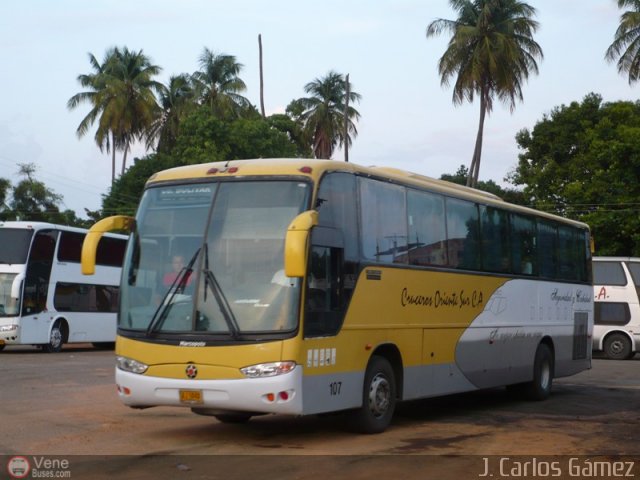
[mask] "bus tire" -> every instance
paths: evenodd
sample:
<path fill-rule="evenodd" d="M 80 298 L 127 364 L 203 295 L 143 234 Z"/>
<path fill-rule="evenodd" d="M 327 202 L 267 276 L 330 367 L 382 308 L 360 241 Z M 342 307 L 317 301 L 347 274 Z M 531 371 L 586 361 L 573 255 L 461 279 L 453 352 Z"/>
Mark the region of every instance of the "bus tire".
<path fill-rule="evenodd" d="M 42 350 L 47 353 L 56 353 L 60 352 L 64 343 L 65 337 L 63 329 L 62 323 L 59 319 L 58 321 L 56 321 L 51 330 L 49 338 L 49 343 L 42 345 Z"/>
<path fill-rule="evenodd" d="M 372 434 L 383 432 L 389 425 L 393 416 L 396 404 L 396 385 L 394 372 L 392 366 L 386 358 L 374 355 L 370 361 L 365 374 L 363 390 L 362 406 L 351 413 L 350 423 L 353 430 L 362 433 Z"/>
<path fill-rule="evenodd" d="M 528 399 L 538 401 L 547 399 L 550 394 L 553 382 L 554 364 L 553 354 L 550 347 L 544 343 L 540 343 L 537 348 L 534 361 L 534 377 L 532 381 L 526 384 L 524 393 Z"/>
<path fill-rule="evenodd" d="M 243 424 L 248 422 L 253 415 L 241 413 L 229 413 L 227 414 L 219 414 L 214 416 L 219 422 L 229 424 Z"/>
<path fill-rule="evenodd" d="M 621 360 L 630 359 L 633 355 L 631 342 L 627 336 L 621 333 L 612 333 L 605 338 L 604 345 L 604 352 L 607 358 L 614 360 Z"/>

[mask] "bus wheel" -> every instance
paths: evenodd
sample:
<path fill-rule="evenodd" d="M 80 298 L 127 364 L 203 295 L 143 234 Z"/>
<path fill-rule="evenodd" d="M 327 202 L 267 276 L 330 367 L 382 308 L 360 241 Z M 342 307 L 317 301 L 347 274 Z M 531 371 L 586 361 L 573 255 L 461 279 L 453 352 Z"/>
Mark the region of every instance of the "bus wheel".
<path fill-rule="evenodd" d="M 396 406 L 396 388 L 394 372 L 391 365 L 387 359 L 380 356 L 372 356 L 366 371 L 363 389 L 363 405 L 352 413 L 351 422 L 353 429 L 361 433 L 379 433 L 384 431 L 390 424 Z"/>
<path fill-rule="evenodd" d="M 240 413 L 230 413 L 228 414 L 221 414 L 215 415 L 215 418 L 222 423 L 233 424 L 243 424 L 248 422 L 252 416 L 252 415 Z"/>
<path fill-rule="evenodd" d="M 633 356 L 631 343 L 629 339 L 626 335 L 619 333 L 614 333 L 607 336 L 604 343 L 604 352 L 609 359 L 618 360 L 623 360 L 631 358 Z"/>
<path fill-rule="evenodd" d="M 49 343 L 42 345 L 42 351 L 49 353 L 56 353 L 61 351 L 64 340 L 64 335 L 62 330 L 62 326 L 60 320 L 53 325 L 50 335 Z"/>
<path fill-rule="evenodd" d="M 554 363 L 552 351 L 548 345 L 541 343 L 538 347 L 536 351 L 534 363 L 534 378 L 530 383 L 526 384 L 525 391 L 526 397 L 532 400 L 543 400 L 549 397 L 551 391 L 553 379 L 553 363 Z"/>

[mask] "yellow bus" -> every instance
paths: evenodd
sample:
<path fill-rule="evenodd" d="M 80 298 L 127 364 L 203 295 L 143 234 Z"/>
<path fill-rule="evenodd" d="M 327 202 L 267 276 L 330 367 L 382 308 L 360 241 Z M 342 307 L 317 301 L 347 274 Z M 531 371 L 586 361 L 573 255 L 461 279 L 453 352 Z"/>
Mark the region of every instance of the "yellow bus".
<path fill-rule="evenodd" d="M 567 376 L 590 368 L 593 315 L 590 234 L 586 225 L 504 202 L 496 196 L 403 171 L 324 160 L 255 159 L 186 166 L 157 173 L 148 180 L 135 219 L 116 215 L 93 225 L 83 247 L 83 272 L 92 273 L 95 249 L 103 232 L 125 228 L 131 232 L 123 267 L 116 353 L 116 381 L 120 399 L 129 407 L 182 406 L 225 422 L 245 422 L 252 416 L 270 413 L 300 415 L 346 411 L 354 429 L 372 434 L 388 428 L 397 402 L 500 386 L 513 386 L 536 400 L 548 397 L 554 377 Z"/>

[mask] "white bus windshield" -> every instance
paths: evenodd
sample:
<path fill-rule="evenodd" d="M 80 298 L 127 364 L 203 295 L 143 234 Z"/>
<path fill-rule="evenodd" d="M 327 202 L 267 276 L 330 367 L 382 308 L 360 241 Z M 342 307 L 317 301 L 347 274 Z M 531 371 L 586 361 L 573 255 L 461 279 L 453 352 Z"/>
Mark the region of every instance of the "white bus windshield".
<path fill-rule="evenodd" d="M 19 298 L 11 296 L 12 287 L 17 275 L 16 273 L 0 273 L 0 316 L 5 317 L 18 315 L 20 311 L 20 305 Z"/>
<path fill-rule="evenodd" d="M 136 231 L 125 260 L 121 310 L 119 325 L 121 329 L 145 331 L 149 334 L 191 333 L 201 335 L 215 334 L 236 337 L 241 334 L 287 331 L 295 328 L 300 287 L 298 281 L 284 276 L 283 267 L 284 240 L 287 228 L 292 219 L 308 206 L 310 185 L 300 181 L 234 181 L 228 182 L 157 187 L 148 189 L 143 196 L 136 221 Z"/>
<path fill-rule="evenodd" d="M 0 230 L 0 244 L 2 247 L 0 250 L 0 264 L 26 264 L 29 248 L 33 234 L 33 230 L 29 229 L 20 229 L 4 228 Z"/>

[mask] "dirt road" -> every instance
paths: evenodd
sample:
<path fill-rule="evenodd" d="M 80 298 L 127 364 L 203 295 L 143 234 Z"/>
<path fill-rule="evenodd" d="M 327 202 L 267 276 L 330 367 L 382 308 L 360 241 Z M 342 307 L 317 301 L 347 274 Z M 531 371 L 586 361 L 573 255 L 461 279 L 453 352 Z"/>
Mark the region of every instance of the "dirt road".
<path fill-rule="evenodd" d="M 319 475 L 340 478 L 365 478 L 402 472 L 408 478 L 433 478 L 428 471 L 442 479 L 455 472 L 467 472 L 470 476 L 449 478 L 478 478 L 488 468 L 501 468 L 500 458 L 521 456 L 525 459 L 555 455 L 575 456 L 586 455 L 628 455 L 640 469 L 640 358 L 624 362 L 595 359 L 593 370 L 555 381 L 552 397 L 545 402 L 525 402 L 500 389 L 402 404 L 390 429 L 383 434 L 370 436 L 355 435 L 344 429 L 341 415 L 295 418 L 280 416 L 257 417 L 244 425 L 223 425 L 212 418 L 193 415 L 188 409 L 168 408 L 133 410 L 119 404 L 113 382 L 113 352 L 82 347 L 68 347 L 59 354 L 44 354 L 29 348 L 8 348 L 0 354 L 0 396 L 1 414 L 0 454 L 6 459 L 23 455 L 33 463 L 37 457 L 68 459 L 72 464 L 71 478 L 81 478 L 90 472 L 96 478 L 175 478 L 245 478 L 258 474 L 265 478 L 308 478 Z M 574 478 L 567 467 L 561 471 Z M 504 473 L 497 470 L 495 479 Z"/>

